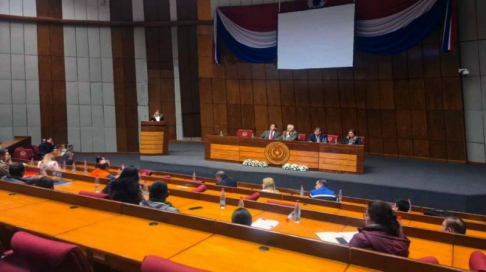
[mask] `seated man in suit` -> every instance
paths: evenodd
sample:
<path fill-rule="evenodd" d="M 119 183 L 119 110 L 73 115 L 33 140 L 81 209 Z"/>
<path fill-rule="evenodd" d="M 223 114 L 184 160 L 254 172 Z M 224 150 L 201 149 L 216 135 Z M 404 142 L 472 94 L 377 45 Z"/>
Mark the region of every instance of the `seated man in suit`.
<path fill-rule="evenodd" d="M 282 140 L 287 141 L 296 141 L 298 138 L 298 132 L 294 130 L 294 125 L 290 124 L 288 124 L 287 129 L 283 134 L 282 136 Z"/>
<path fill-rule="evenodd" d="M 50 153 L 54 150 L 54 143 L 51 137 L 46 140 L 44 138 L 41 145 L 39 145 L 39 149 L 41 153 L 42 154 L 44 155 Z"/>
<path fill-rule="evenodd" d="M 467 227 L 465 223 L 461 218 L 454 216 L 450 216 L 443 220 L 442 227 L 442 231 L 447 232 L 461 234 L 465 235 L 466 233 Z"/>
<path fill-rule="evenodd" d="M 354 129 L 350 129 L 347 136 L 342 140 L 342 144 L 357 145 L 362 145 L 362 142 L 360 137 L 356 136 L 355 131 Z"/>
<path fill-rule="evenodd" d="M 217 181 L 216 185 L 221 186 L 233 187 L 237 187 L 237 183 L 236 180 L 231 177 L 228 177 L 225 173 L 224 171 L 218 171 L 215 175 L 215 177 Z"/>
<path fill-rule="evenodd" d="M 317 181 L 316 182 L 315 189 L 310 192 L 310 197 L 313 198 L 326 197 L 330 196 L 329 197 L 335 196 L 335 192 L 329 189 L 328 186 L 327 181 L 325 180 L 319 180 Z"/>
<path fill-rule="evenodd" d="M 327 134 L 323 134 L 320 129 L 319 127 L 316 127 L 313 134 L 310 135 L 308 141 L 311 142 L 324 143 L 328 143 Z"/>
<path fill-rule="evenodd" d="M 281 138 L 281 136 L 279 132 L 277 130 L 276 132 L 277 126 L 276 124 L 271 124 L 270 127 L 270 129 L 265 131 L 264 132 L 260 137 L 261 139 L 265 139 L 276 140 Z"/>

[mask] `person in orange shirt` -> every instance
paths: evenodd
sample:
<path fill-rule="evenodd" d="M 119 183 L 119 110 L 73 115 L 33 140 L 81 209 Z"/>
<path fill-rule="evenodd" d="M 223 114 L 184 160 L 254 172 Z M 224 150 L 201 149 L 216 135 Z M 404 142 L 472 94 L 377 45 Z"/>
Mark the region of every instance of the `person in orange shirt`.
<path fill-rule="evenodd" d="M 110 163 L 108 160 L 104 159 L 100 160 L 98 165 L 97 168 L 90 172 L 89 175 L 95 177 L 103 178 L 107 178 L 111 180 L 114 180 L 116 177 L 112 175 L 109 171 L 110 167 Z"/>

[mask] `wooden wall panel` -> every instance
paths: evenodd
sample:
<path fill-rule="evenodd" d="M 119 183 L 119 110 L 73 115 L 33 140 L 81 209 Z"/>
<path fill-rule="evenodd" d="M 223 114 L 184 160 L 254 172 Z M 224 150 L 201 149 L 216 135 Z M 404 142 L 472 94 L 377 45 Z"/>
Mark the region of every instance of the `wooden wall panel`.
<path fill-rule="evenodd" d="M 324 133 L 340 135 L 341 140 L 350 128 L 356 129 L 359 135 L 366 137 L 365 152 L 380 155 L 458 161 L 465 161 L 464 122 L 460 81 L 457 72 L 459 65 L 459 53 L 447 54 L 441 52 L 440 28 L 421 43 L 401 53 L 389 56 L 379 56 L 355 51 L 353 68 L 296 70 L 277 70 L 275 64 L 250 64 L 238 61 L 228 52 L 223 50 L 222 64 L 218 65 L 208 63 L 199 66 L 211 65 L 211 81 L 200 81 L 201 97 L 201 105 L 215 107 L 213 114 L 227 114 L 210 120 L 209 110 L 205 111 L 201 119 L 204 127 L 212 125 L 216 134 L 220 129 L 235 132 L 238 126 L 255 129 L 258 135 L 272 123 L 277 123 L 280 131 L 285 130 L 288 123 L 293 123 L 298 131 L 308 136 L 315 127 L 320 127 Z M 206 43 L 199 46 L 199 51 L 210 57 L 210 49 Z M 203 57 L 199 57 L 199 61 L 208 61 Z M 204 37 L 203 42 L 210 37 Z"/>
<path fill-rule="evenodd" d="M 39 88 L 41 123 L 41 138 L 47 138 L 52 137 L 56 143 L 67 143 L 67 114 L 66 91 L 64 53 L 64 48 L 63 27 L 58 25 L 37 24 L 37 30 L 38 46 Z M 41 0 L 36 2 L 37 14 L 40 17 L 62 18 L 62 0 Z"/>

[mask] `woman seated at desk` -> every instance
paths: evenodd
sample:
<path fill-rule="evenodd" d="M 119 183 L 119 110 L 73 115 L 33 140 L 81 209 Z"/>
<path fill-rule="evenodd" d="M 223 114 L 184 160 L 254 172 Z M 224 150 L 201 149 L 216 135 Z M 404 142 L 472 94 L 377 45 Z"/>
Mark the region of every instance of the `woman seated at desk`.
<path fill-rule="evenodd" d="M 362 142 L 360 137 L 356 136 L 355 131 L 354 129 L 350 129 L 347 136 L 343 139 L 341 143 L 343 144 L 356 145 L 362 145 Z"/>
<path fill-rule="evenodd" d="M 157 109 L 154 114 L 150 119 L 150 121 L 153 121 L 157 122 L 164 121 L 164 117 L 163 116 L 158 109 Z"/>

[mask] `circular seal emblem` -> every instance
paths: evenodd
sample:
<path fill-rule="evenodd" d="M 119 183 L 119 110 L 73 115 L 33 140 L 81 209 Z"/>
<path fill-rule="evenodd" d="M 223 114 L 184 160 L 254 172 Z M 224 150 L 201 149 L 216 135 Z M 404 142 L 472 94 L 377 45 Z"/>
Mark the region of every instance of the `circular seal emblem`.
<path fill-rule="evenodd" d="M 245 137 L 249 134 L 247 132 L 243 132 L 242 135 L 244 137 Z"/>
<path fill-rule="evenodd" d="M 276 165 L 280 165 L 285 164 L 288 160 L 290 156 L 290 151 L 288 147 L 283 143 L 281 142 L 274 142 L 269 144 L 268 144 L 265 149 L 265 156 L 267 160 L 271 163 Z"/>
<path fill-rule="evenodd" d="M 23 156 L 21 157 L 26 156 L 26 152 L 25 151 L 21 151 L 20 154 L 20 156 Z"/>

